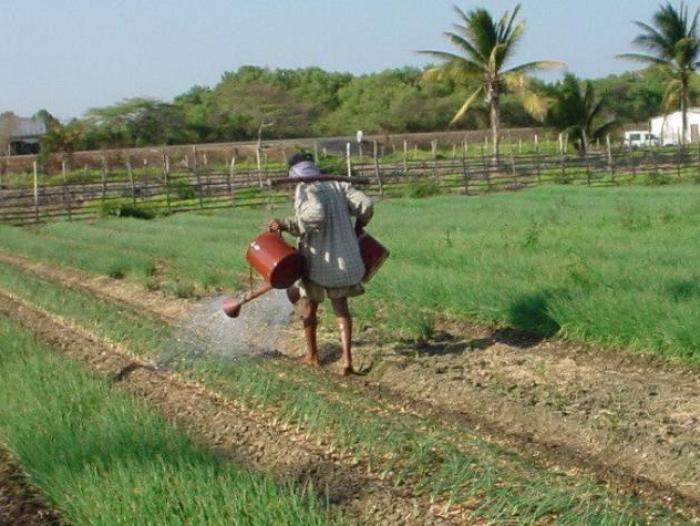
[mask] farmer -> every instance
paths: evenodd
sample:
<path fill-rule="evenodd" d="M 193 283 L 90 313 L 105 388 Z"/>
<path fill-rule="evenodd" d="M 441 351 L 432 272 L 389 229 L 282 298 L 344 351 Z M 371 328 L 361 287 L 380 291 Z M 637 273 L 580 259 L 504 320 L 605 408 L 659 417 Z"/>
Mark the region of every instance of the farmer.
<path fill-rule="evenodd" d="M 352 321 L 347 298 L 363 294 L 362 280 L 364 269 L 356 236 L 370 220 L 373 212 L 373 202 L 369 197 L 346 182 L 313 180 L 321 175 L 312 155 L 307 153 L 296 153 L 289 162 L 289 177 L 299 181 L 295 195 L 295 215 L 287 218 L 270 220 L 267 227 L 271 231 L 286 231 L 299 238 L 299 251 L 306 259 L 306 272 L 299 284 L 300 297 L 298 307 L 304 326 L 307 350 L 304 362 L 312 366 L 320 366 L 317 344 L 317 309 L 327 295 L 331 302 L 340 334 L 342 350 L 342 373 L 347 376 L 353 373 L 351 349 Z M 352 222 L 352 216 L 356 217 L 354 228 Z"/>

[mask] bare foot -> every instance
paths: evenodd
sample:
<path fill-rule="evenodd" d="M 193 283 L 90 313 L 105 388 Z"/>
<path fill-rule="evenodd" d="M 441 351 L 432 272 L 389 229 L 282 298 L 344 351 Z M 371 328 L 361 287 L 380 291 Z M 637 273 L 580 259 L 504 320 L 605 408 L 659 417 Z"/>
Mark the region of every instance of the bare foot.
<path fill-rule="evenodd" d="M 308 355 L 306 355 L 303 359 L 302 361 L 307 365 L 314 367 L 320 367 L 320 360 L 318 356 Z"/>

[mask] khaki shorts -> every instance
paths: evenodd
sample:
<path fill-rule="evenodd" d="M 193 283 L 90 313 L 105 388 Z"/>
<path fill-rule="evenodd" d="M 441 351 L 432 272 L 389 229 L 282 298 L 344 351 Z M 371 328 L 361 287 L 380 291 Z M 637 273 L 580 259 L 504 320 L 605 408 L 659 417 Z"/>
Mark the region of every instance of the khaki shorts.
<path fill-rule="evenodd" d="M 355 285 L 343 287 L 324 287 L 310 280 L 299 280 L 295 285 L 299 288 L 301 297 L 306 297 L 317 303 L 322 303 L 327 295 L 329 299 L 335 299 L 351 297 L 362 295 L 364 291 L 363 285 L 359 283 Z"/>

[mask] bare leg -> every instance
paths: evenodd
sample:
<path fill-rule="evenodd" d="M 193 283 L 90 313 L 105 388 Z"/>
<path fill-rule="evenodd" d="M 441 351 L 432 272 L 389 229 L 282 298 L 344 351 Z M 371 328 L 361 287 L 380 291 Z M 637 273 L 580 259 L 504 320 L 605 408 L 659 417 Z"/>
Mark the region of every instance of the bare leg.
<path fill-rule="evenodd" d="M 298 299 L 298 305 L 304 327 L 307 351 L 304 362 L 309 365 L 319 367 L 320 363 L 317 344 L 317 328 L 318 322 L 317 315 L 318 303 L 305 297 Z"/>
<path fill-rule="evenodd" d="M 337 323 L 340 334 L 342 350 L 342 375 L 347 376 L 353 373 L 351 348 L 352 336 L 352 319 L 349 310 L 347 298 L 340 298 L 331 300 Z"/>

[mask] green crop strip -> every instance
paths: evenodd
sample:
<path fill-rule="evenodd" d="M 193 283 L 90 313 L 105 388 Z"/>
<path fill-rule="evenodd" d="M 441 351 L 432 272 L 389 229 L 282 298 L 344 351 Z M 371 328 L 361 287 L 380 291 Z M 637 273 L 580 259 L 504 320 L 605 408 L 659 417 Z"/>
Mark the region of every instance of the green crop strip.
<path fill-rule="evenodd" d="M 694 262 L 700 259 L 699 185 L 678 185 L 662 187 L 588 188 L 552 185 L 518 193 L 502 193 L 473 198 L 446 196 L 380 202 L 370 231 L 393 251 L 391 258 L 367 287 L 368 294 L 352 302 L 360 324 L 372 325 L 393 336 L 428 337 L 435 328 L 436 320 L 445 316 L 498 324 L 545 335 L 558 334 L 573 339 L 655 353 L 692 363 L 700 361 L 700 275 Z M 236 209 L 207 214 L 184 214 L 151 221 L 111 219 L 87 223 L 56 223 L 34 231 L 0 227 L 0 248 L 102 274 L 131 277 L 150 286 L 157 286 L 156 272 L 160 264 L 170 282 L 196 285 L 197 289 L 240 287 L 239 278 L 247 269 L 243 255 L 248 242 L 263 228 L 265 216 L 287 214 L 287 209 L 268 212 Z"/>
<path fill-rule="evenodd" d="M 463 503 L 473 509 L 473 515 L 494 522 L 530 523 L 539 520 L 552 520 L 558 524 L 633 524 L 658 521 L 670 523 L 683 521 L 672 514 L 614 494 L 584 477 L 573 477 L 560 473 L 551 473 L 481 440 L 463 426 L 457 425 L 447 429 L 430 419 L 397 412 L 379 402 L 297 368 L 289 370 L 281 364 L 251 359 L 232 362 L 204 361 L 179 363 L 178 371 L 227 396 L 234 397 L 280 421 L 293 425 L 332 448 L 392 478 L 398 484 L 411 483 L 427 495 L 444 497 L 455 503 Z M 15 272 L 11 280 L 4 278 L 13 272 L 3 267 L 1 285 L 60 315 L 71 317 L 108 337 L 119 334 L 127 345 L 144 337 L 144 329 L 134 325 L 132 320 L 140 315 L 127 309 L 120 309 L 80 293 L 65 291 L 61 296 L 62 287 Z M 151 357 L 157 356 L 160 340 L 169 333 L 159 322 L 149 321 L 150 338 L 141 343 L 141 353 Z"/>
<path fill-rule="evenodd" d="M 111 388 L 77 364 L 48 350 L 0 315 L 0 430 L 4 442 L 52 504 L 70 521 L 77 524 L 280 524 L 326 524 L 324 507 L 310 496 L 297 494 L 290 485 L 276 483 L 233 467 L 205 448 L 194 444 L 181 432 L 143 405 L 125 394 Z"/>

